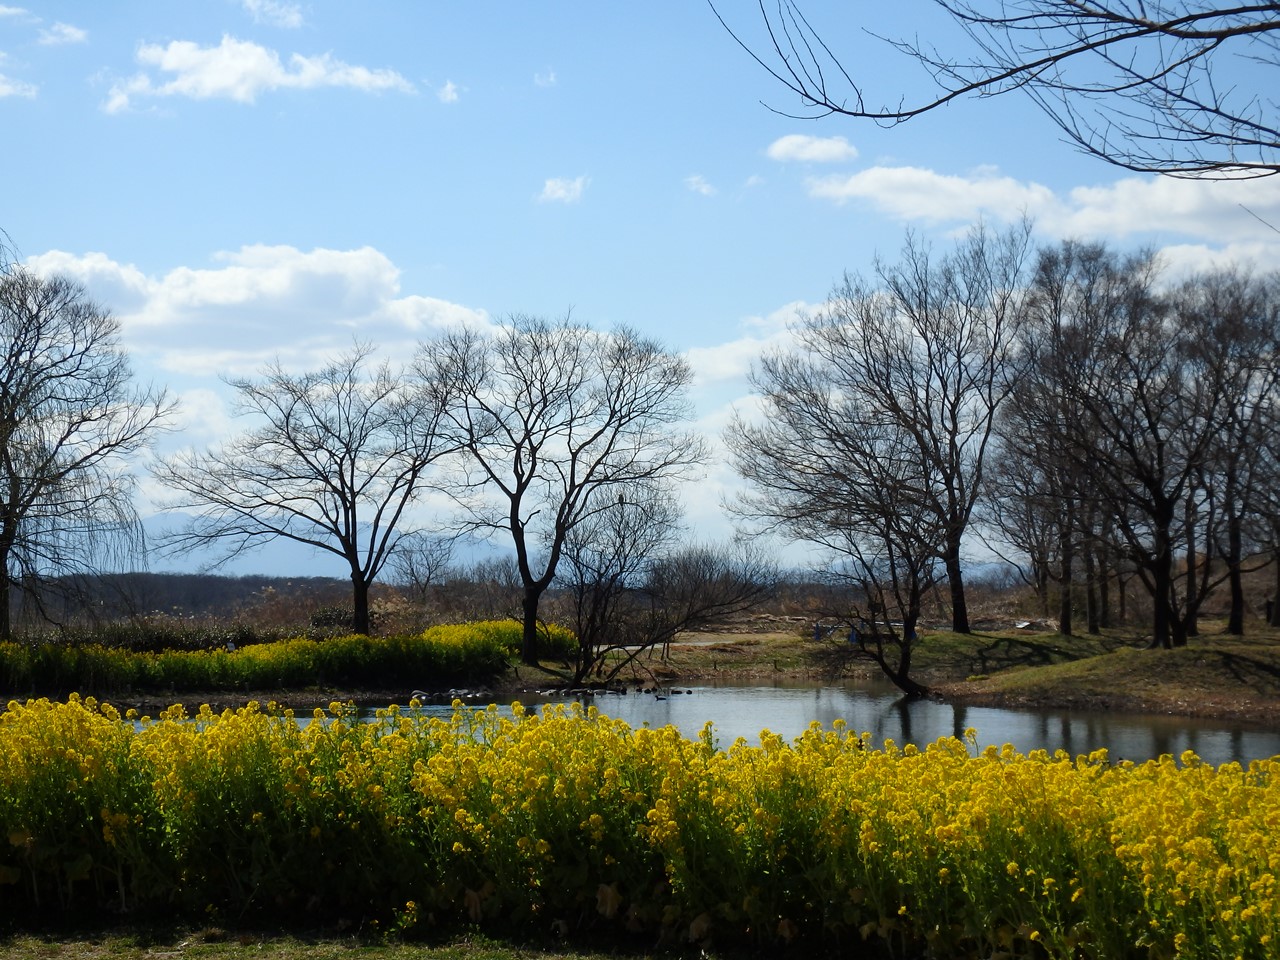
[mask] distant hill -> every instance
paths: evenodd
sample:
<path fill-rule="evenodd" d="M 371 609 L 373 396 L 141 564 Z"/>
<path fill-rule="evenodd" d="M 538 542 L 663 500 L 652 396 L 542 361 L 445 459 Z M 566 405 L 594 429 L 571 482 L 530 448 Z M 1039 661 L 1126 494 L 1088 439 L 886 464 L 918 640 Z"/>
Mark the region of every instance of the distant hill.
<path fill-rule="evenodd" d="M 256 549 L 217 566 L 213 566 L 223 554 L 211 550 L 185 554 L 162 554 L 149 547 L 147 568 L 153 572 L 184 573 L 212 572 L 232 577 L 250 576 L 321 577 L 346 578 L 346 572 L 342 560 L 334 555 L 281 537 Z M 143 528 L 149 544 L 158 544 L 164 536 L 182 525 L 187 518 L 180 514 L 151 516 L 143 520 Z"/>
<path fill-rule="evenodd" d="M 159 616 L 181 620 L 231 620 L 241 615 L 253 614 L 253 620 L 269 613 L 273 619 L 285 613 L 298 623 L 305 623 L 315 611 L 328 607 L 350 607 L 350 583 L 335 578 L 252 575 L 231 576 L 202 573 L 136 572 L 53 579 L 42 595 L 42 603 L 54 621 L 85 625 Z M 23 603 L 21 596 L 15 596 L 15 604 Z"/>

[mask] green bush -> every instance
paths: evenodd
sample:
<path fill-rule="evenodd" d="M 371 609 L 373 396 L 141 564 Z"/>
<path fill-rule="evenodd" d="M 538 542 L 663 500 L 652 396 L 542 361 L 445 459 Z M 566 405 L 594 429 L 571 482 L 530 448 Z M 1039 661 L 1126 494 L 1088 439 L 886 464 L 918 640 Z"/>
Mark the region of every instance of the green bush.
<path fill-rule="evenodd" d="M 520 625 L 514 621 L 489 621 L 433 627 L 420 634 L 375 637 L 348 635 L 319 640 L 299 638 L 218 649 L 136 651 L 108 645 L 0 643 L 0 689 L 13 694 L 63 695 L 75 691 L 98 696 L 117 696 L 133 692 L 189 693 L 218 690 L 285 689 L 324 685 L 353 688 L 372 687 L 438 688 L 488 681 L 500 674 L 520 648 Z M 573 648 L 574 640 L 570 632 L 552 626 L 543 633 L 555 657 Z"/>

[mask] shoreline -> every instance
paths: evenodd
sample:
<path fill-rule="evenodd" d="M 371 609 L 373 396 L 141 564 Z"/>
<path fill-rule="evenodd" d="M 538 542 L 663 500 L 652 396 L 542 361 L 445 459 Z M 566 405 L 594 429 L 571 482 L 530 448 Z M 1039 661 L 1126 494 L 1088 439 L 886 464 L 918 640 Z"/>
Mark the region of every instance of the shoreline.
<path fill-rule="evenodd" d="M 958 641 L 956 635 L 941 633 L 925 647 L 916 677 L 943 702 L 980 707 L 1135 714 L 1236 723 L 1271 730 L 1280 729 L 1280 636 L 1255 637 L 1248 641 L 1207 635 L 1181 651 L 1150 653 L 1121 638 L 1061 638 L 1054 635 L 978 635 Z M 776 629 L 697 634 L 670 646 L 665 659 L 653 657 L 635 663 L 618 681 L 630 688 L 783 683 L 839 684 L 847 679 L 880 679 L 879 669 L 865 661 L 831 659 L 795 632 Z M 327 685 L 310 688 L 141 692 L 95 698 L 151 718 L 178 703 L 191 715 L 206 703 L 216 712 L 257 701 L 263 708 L 272 702 L 301 716 L 336 702 L 370 708 L 407 704 L 416 688 L 428 692 L 432 703 L 449 703 L 454 693 L 469 707 L 509 703 L 567 687 L 567 664 L 547 662 L 537 666 L 514 664 L 502 675 L 464 690 L 432 685 L 426 678 L 409 678 L 404 687 Z"/>
<path fill-rule="evenodd" d="M 937 700 L 969 706 L 1013 709 L 1077 711 L 1164 716 L 1242 724 L 1267 729 L 1280 728 L 1280 702 L 1268 700 L 1228 700 L 1215 698 L 1199 702 L 1167 701 L 1120 693 L 1025 695 L 967 689 L 968 681 L 938 680 L 930 685 Z M 318 708 L 328 710 L 332 703 L 354 703 L 357 707 L 371 709 L 394 705 L 408 706 L 411 691 L 376 688 L 329 688 L 318 690 L 205 691 L 201 693 L 97 698 L 122 710 L 135 709 L 139 716 L 155 717 L 174 704 L 181 704 L 188 714 L 194 714 L 206 703 L 216 713 L 245 706 L 252 701 L 264 708 L 273 703 L 302 717 Z M 696 687 L 711 681 L 723 682 L 727 680 L 839 683 L 843 680 L 825 680 L 810 670 L 775 670 L 708 671 L 692 670 L 660 678 L 660 687 Z M 507 705 L 556 686 L 552 683 L 534 684 L 507 679 L 475 690 L 430 690 L 432 703 L 447 703 L 454 692 L 466 707 L 482 708 L 492 703 Z"/>

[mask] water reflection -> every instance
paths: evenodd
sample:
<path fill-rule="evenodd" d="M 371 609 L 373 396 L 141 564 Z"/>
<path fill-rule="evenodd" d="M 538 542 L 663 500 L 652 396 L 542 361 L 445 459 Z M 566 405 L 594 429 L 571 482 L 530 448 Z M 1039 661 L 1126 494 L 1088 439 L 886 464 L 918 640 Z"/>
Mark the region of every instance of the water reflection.
<path fill-rule="evenodd" d="M 890 739 L 900 746 L 910 743 L 923 745 L 944 736 L 962 737 L 968 728 L 976 729 L 978 746 L 1011 744 L 1020 751 L 1063 749 L 1074 756 L 1106 747 L 1112 759 L 1144 760 L 1191 750 L 1207 763 L 1242 762 L 1280 755 L 1280 730 L 1242 724 L 1163 716 L 1053 710 L 1004 709 L 902 699 L 891 686 L 874 682 L 852 682 L 838 686 L 805 684 L 686 688 L 690 693 L 606 695 L 582 697 L 579 702 L 596 706 L 604 714 L 624 720 L 633 727 L 675 725 L 685 737 L 697 738 L 707 720 L 713 723 L 716 742 L 724 748 L 740 737 L 755 745 L 763 728 L 790 739 L 800 735 L 814 720 L 828 730 L 841 719 L 851 731 L 869 733 L 874 745 Z M 549 702 L 565 702 L 568 697 L 522 697 L 527 707 Z M 436 704 L 425 709 L 447 715 L 450 707 Z"/>

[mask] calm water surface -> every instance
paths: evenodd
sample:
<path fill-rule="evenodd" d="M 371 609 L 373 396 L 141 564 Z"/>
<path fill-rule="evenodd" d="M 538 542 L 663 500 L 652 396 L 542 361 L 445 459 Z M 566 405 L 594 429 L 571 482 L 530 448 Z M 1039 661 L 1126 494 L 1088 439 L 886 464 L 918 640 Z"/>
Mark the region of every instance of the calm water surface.
<path fill-rule="evenodd" d="M 675 725 L 685 737 L 697 738 L 707 720 L 712 722 L 717 743 L 725 748 L 739 737 L 756 744 L 763 728 L 790 739 L 800 735 L 814 720 L 828 730 L 840 719 L 855 733 L 870 733 L 874 745 L 890 739 L 900 746 L 910 743 L 922 746 L 944 736 L 963 737 L 966 728 L 976 729 L 978 746 L 1011 744 L 1021 752 L 1064 749 L 1073 756 L 1106 747 L 1112 760 L 1140 761 L 1191 750 L 1211 765 L 1280 756 L 1280 725 L 1264 726 L 1166 716 L 1055 710 L 1005 709 L 902 700 L 891 685 L 871 681 L 831 685 L 804 683 L 786 685 L 681 687 L 688 693 L 605 695 L 581 697 L 527 695 L 519 698 L 528 706 L 579 701 L 636 727 Z M 424 711 L 446 715 L 452 711 L 446 704 L 425 705 Z"/>

